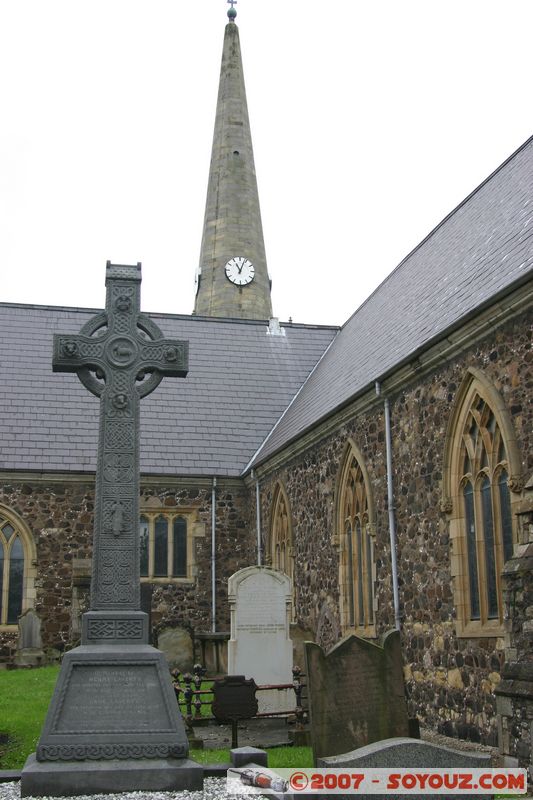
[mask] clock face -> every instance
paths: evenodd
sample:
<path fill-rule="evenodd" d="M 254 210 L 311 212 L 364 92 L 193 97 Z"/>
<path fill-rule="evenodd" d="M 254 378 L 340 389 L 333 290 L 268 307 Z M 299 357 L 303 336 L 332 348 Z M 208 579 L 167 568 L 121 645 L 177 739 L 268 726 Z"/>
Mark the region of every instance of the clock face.
<path fill-rule="evenodd" d="M 235 284 L 241 286 L 249 284 L 254 279 L 255 269 L 250 260 L 244 257 L 232 257 L 227 263 L 225 267 L 225 272 L 228 279 Z"/>

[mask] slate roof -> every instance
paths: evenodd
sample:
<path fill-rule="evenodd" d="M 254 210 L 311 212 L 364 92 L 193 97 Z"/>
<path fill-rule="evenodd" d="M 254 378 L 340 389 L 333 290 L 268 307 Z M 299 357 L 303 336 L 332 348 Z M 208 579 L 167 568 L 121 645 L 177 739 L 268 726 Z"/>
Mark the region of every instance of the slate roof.
<path fill-rule="evenodd" d="M 308 430 L 418 352 L 438 340 L 478 309 L 533 274 L 533 136 L 461 204 L 411 252 L 345 324 L 326 354 L 265 442 L 253 462 L 260 463 Z"/>
<path fill-rule="evenodd" d="M 338 330 L 330 326 L 285 325 L 285 337 L 267 335 L 265 322 L 150 314 L 165 336 L 190 340 L 190 369 L 187 379 L 164 379 L 157 390 L 141 402 L 141 473 L 162 475 L 238 476 L 273 426 Z M 0 304 L 0 369 L 1 373 L 0 470 L 94 472 L 96 463 L 99 401 L 83 387 L 75 374 L 52 373 L 52 338 L 54 333 L 78 333 L 83 324 L 95 314 L 94 310 L 7 304 Z"/>

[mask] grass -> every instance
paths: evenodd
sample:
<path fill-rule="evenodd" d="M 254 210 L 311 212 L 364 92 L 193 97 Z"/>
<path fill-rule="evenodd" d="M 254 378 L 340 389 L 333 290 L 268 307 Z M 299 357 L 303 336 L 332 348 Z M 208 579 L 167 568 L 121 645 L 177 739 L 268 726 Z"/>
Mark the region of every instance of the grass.
<path fill-rule="evenodd" d="M 272 768 L 289 768 L 293 767 L 304 768 L 313 768 L 312 752 L 311 748 L 307 747 L 268 748 L 268 765 Z M 230 761 L 230 753 L 229 749 L 219 750 L 190 750 L 190 758 L 202 764 L 210 764 L 228 762 Z"/>
<path fill-rule="evenodd" d="M 8 745 L 0 746 L 0 768 L 5 769 L 16 769 L 22 767 L 28 755 L 35 750 L 59 671 L 58 666 L 48 666 L 35 669 L 0 671 L 0 732 L 7 733 L 9 737 Z"/>
<path fill-rule="evenodd" d="M 59 671 L 58 666 L 49 666 L 36 669 L 5 671 L 0 671 L 0 733 L 8 733 L 9 737 L 8 745 L 0 746 L 0 769 L 10 769 L 14 770 L 22 768 L 28 755 L 35 750 Z M 311 748 L 304 747 L 269 748 L 269 766 L 273 768 L 288 768 L 292 767 L 305 768 L 313 766 L 312 753 Z M 190 757 L 202 764 L 229 762 L 229 749 L 222 750 L 191 750 Z M 202 714 L 209 713 L 205 711 L 203 705 Z"/>
<path fill-rule="evenodd" d="M 33 669 L 0 671 L 0 733 L 7 733 L 9 737 L 8 745 L 0 745 L 0 769 L 13 770 L 22 768 L 29 754 L 35 751 L 59 671 L 57 665 Z M 312 767 L 312 756 L 310 748 L 289 748 L 273 748 L 269 750 L 269 764 L 273 767 Z M 191 750 L 191 758 L 201 763 L 229 762 L 229 749 L 225 750 Z M 202 714 L 209 713 L 209 707 L 202 705 Z"/>

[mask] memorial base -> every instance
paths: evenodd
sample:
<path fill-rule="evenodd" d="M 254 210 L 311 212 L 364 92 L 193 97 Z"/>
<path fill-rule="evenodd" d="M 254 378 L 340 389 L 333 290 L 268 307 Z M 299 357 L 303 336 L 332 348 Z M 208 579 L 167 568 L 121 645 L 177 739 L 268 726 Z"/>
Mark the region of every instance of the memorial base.
<path fill-rule="evenodd" d="M 112 793 L 142 791 L 154 791 L 201 790 L 203 786 L 203 769 L 201 765 L 188 759 L 134 759 L 106 761 L 38 762 L 33 754 L 28 757 L 22 773 L 21 786 L 21 797 L 57 796 L 61 797 L 91 795 L 97 793 Z"/>
<path fill-rule="evenodd" d="M 28 761 L 22 773 L 21 786 L 22 796 L 56 794 L 65 796 L 96 791 L 118 791 L 118 786 L 130 789 L 171 789 L 202 788 L 202 768 L 188 760 L 188 741 L 171 682 L 168 666 L 163 654 L 150 645 L 125 645 L 83 645 L 65 654 L 59 676 L 36 752 Z"/>

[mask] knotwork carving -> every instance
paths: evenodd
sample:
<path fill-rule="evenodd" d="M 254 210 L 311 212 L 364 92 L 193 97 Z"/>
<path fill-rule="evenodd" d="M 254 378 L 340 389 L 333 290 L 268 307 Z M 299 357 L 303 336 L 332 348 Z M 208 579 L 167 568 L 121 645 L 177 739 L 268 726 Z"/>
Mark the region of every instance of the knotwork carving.
<path fill-rule="evenodd" d="M 104 459 L 104 480 L 113 483 L 125 483 L 131 479 L 133 472 L 133 464 L 134 458 L 132 453 L 123 453 L 118 452 L 114 453 L 107 453 Z"/>
<path fill-rule="evenodd" d="M 163 343 L 159 345 L 155 344 L 151 346 L 141 347 L 141 356 L 143 359 L 150 360 L 163 361 L 169 363 L 173 363 L 183 359 L 183 349 L 177 346 L 170 346 Z"/>
<path fill-rule="evenodd" d="M 106 549 L 101 551 L 101 564 L 98 585 L 99 596 L 103 602 L 130 603 L 134 595 L 133 553 L 131 551 Z"/>
<path fill-rule="evenodd" d="M 135 619 L 128 620 L 118 619 L 90 619 L 88 623 L 88 640 L 115 639 L 142 639 L 143 630 L 142 621 Z"/>
<path fill-rule="evenodd" d="M 188 342 L 165 338 L 154 321 L 140 313 L 141 266 L 115 265 L 108 263 L 106 270 L 106 308 L 84 325 L 80 334 L 63 334 L 54 336 L 54 371 L 75 372 L 89 391 L 101 399 L 101 418 L 96 481 L 94 574 L 91 608 L 101 610 L 107 605 L 133 610 L 138 609 L 140 601 L 138 550 L 135 543 L 138 521 L 139 469 L 137 441 L 139 437 L 139 403 L 141 398 L 153 391 L 164 375 L 186 377 Z M 151 375 L 140 386 L 136 383 L 140 372 Z M 99 383 L 93 375 L 93 371 L 104 380 Z"/>
<path fill-rule="evenodd" d="M 149 744 L 140 743 L 136 744 L 127 744 L 55 745 L 37 746 L 37 760 L 42 761 L 53 761 L 129 759 L 147 759 L 184 758 L 187 753 L 187 745 Z"/>
<path fill-rule="evenodd" d="M 88 639 L 94 639 L 115 638 L 115 620 L 110 619 L 108 620 L 94 620 L 90 619 L 88 623 Z"/>
<path fill-rule="evenodd" d="M 134 446 L 134 428 L 132 422 L 116 420 L 111 420 L 106 423 L 105 440 L 106 449 L 113 450 L 132 450 Z"/>

